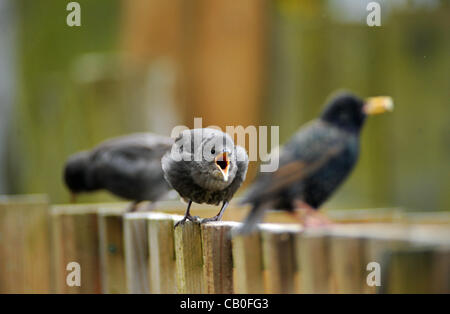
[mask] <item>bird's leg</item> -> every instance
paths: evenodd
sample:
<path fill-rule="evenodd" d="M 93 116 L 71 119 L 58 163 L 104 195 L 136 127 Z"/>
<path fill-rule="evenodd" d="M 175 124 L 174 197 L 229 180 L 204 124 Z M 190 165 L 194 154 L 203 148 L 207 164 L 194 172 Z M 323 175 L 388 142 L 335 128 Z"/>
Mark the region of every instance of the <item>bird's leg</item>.
<path fill-rule="evenodd" d="M 312 207 L 308 204 L 300 200 L 296 200 L 294 203 L 295 210 L 290 213 L 295 216 L 296 219 L 300 220 L 305 227 L 315 227 L 331 225 L 332 221 L 330 220 L 316 209 Z"/>
<path fill-rule="evenodd" d="M 75 193 L 71 193 L 71 203 L 74 203 L 72 204 L 76 203 L 77 198 L 77 194 Z"/>
<path fill-rule="evenodd" d="M 220 221 L 223 215 L 225 210 L 227 207 L 229 203 L 228 201 L 224 201 L 222 206 L 219 212 L 216 216 L 210 218 L 206 218 L 202 219 L 201 223 L 203 223 L 213 221 Z"/>
<path fill-rule="evenodd" d="M 197 216 L 191 216 L 190 213 L 190 208 L 192 203 L 191 199 L 188 203 L 187 210 L 186 208 L 185 216 L 179 221 L 175 224 L 174 228 L 176 228 L 178 225 L 183 224 L 188 220 L 195 222 L 199 222 L 200 218 Z"/>

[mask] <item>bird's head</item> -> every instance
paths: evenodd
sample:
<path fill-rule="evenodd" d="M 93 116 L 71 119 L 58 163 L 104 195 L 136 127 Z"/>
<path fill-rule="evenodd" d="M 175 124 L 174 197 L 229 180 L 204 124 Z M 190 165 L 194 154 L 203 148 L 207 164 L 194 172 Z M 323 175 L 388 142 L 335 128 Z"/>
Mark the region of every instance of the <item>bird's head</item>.
<path fill-rule="evenodd" d="M 217 190 L 223 189 L 233 181 L 237 171 L 236 155 L 234 142 L 229 135 L 220 131 L 212 129 L 203 129 L 201 144 L 195 147 L 194 162 L 195 164 L 194 169 L 195 173 L 194 177 L 194 181 L 201 186 L 208 189 Z"/>
<path fill-rule="evenodd" d="M 321 116 L 322 120 L 349 131 L 359 131 L 363 125 L 367 115 L 381 114 L 382 113 L 393 110 L 393 102 L 391 97 L 381 96 L 367 98 L 365 101 L 349 93 L 341 93 L 332 99 L 326 106 Z"/>
<path fill-rule="evenodd" d="M 69 157 L 65 165 L 64 174 L 64 179 L 65 183 L 69 189 L 74 194 L 90 190 L 88 185 L 86 181 L 86 169 L 89 163 L 88 152 L 80 152 Z"/>

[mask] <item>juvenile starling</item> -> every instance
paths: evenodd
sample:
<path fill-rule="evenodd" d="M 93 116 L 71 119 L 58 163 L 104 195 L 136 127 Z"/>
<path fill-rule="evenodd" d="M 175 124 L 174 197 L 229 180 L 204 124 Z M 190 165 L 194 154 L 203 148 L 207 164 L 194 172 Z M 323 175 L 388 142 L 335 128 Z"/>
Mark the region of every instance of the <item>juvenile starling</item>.
<path fill-rule="evenodd" d="M 182 131 L 176 139 L 171 151 L 165 154 L 162 160 L 162 165 L 165 177 L 170 184 L 188 204 L 184 218 L 174 226 L 189 220 L 198 222 L 200 218 L 189 215 L 192 202 L 219 205 L 222 201 L 222 207 L 216 216 L 201 220 L 201 222 L 215 221 L 220 220 L 229 202 L 245 179 L 248 166 L 248 157 L 244 148 L 235 145 L 231 137 L 225 133 L 214 129 L 205 128 Z"/>
<path fill-rule="evenodd" d="M 284 209 L 294 214 L 296 209 L 303 209 L 308 214 L 320 218 L 316 211 L 331 195 L 339 186 L 349 174 L 357 162 L 359 153 L 359 136 L 367 115 L 382 113 L 393 108 L 393 103 L 391 97 L 378 97 L 370 98 L 365 101 L 348 93 L 341 93 L 331 100 L 326 106 L 320 117 L 304 126 L 297 131 L 284 147 L 279 156 L 279 167 L 276 171 L 269 173 L 260 173 L 242 200 L 241 204 L 251 204 L 252 208 L 243 225 L 238 232 L 243 233 L 251 232 L 256 224 L 261 218 L 266 209 Z"/>
<path fill-rule="evenodd" d="M 89 151 L 83 151 L 69 157 L 65 165 L 64 174 L 64 179 L 67 186 L 74 195 L 84 192 L 90 192 L 103 189 L 125 199 L 134 200 L 131 210 L 135 209 L 138 203 L 142 201 L 156 201 L 162 198 L 171 190 L 164 177 L 161 164 L 161 158 L 172 147 L 173 139 L 149 133 L 137 133 L 108 140 Z"/>

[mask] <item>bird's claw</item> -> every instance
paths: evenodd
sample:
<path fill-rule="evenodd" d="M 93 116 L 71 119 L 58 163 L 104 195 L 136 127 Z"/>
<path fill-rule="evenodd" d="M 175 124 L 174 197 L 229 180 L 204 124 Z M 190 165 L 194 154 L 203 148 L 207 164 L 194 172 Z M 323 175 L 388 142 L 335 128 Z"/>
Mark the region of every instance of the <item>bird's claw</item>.
<path fill-rule="evenodd" d="M 213 216 L 215 217 L 206 218 L 202 219 L 201 221 L 202 225 L 204 223 L 215 221 L 219 221 L 220 219 L 220 217 L 218 216 Z"/>
<path fill-rule="evenodd" d="M 190 216 L 186 216 L 175 224 L 174 228 L 175 228 L 179 225 L 183 225 L 187 220 L 191 221 L 195 223 L 200 223 L 201 221 L 200 217 L 198 216 L 192 216 L 188 215 Z"/>
<path fill-rule="evenodd" d="M 201 222 L 201 218 L 198 216 L 189 216 L 188 219 L 193 222 L 195 223 L 199 223 Z"/>

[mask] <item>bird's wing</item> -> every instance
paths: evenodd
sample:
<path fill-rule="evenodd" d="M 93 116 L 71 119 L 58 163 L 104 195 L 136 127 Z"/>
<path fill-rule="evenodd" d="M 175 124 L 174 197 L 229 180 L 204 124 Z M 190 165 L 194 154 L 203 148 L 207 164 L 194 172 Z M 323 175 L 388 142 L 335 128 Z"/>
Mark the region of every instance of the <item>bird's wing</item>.
<path fill-rule="evenodd" d="M 346 146 L 346 137 L 342 131 L 327 124 L 319 120 L 315 121 L 301 128 L 290 140 L 284 147 L 280 155 L 279 168 L 275 171 L 271 173 L 260 173 L 244 199 L 242 203 L 254 202 L 270 196 L 288 187 L 294 182 L 298 182 L 308 177 L 314 173 L 342 151 Z"/>
<path fill-rule="evenodd" d="M 157 171 L 161 171 L 161 158 L 171 147 L 173 139 L 147 133 L 139 133 L 113 139 L 102 143 L 92 151 L 91 160 L 92 173 L 98 183 L 108 178 L 133 178 L 141 175 L 143 170 L 148 172 Z"/>

